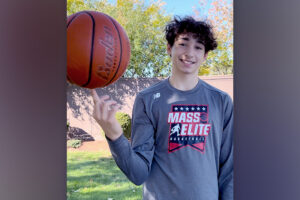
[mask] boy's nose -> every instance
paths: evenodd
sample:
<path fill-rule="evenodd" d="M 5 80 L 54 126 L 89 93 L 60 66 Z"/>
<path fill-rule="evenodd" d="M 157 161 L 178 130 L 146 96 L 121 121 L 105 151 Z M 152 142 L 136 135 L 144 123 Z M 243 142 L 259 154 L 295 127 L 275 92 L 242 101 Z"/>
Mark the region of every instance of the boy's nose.
<path fill-rule="evenodd" d="M 186 56 L 190 58 L 191 57 L 193 57 L 194 51 L 192 47 L 188 47 L 186 50 L 185 55 Z"/>
<path fill-rule="evenodd" d="M 185 58 L 188 59 L 192 59 L 194 57 L 192 52 L 186 52 L 184 55 Z"/>

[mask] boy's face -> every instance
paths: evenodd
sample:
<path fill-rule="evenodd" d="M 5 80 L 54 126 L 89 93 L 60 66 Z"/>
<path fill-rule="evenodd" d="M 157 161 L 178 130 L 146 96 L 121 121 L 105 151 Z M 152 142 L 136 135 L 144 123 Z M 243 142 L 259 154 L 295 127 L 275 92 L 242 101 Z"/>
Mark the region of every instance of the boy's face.
<path fill-rule="evenodd" d="M 171 55 L 172 67 L 172 73 L 177 73 L 177 75 L 183 74 L 187 75 L 189 74 L 194 75 L 198 75 L 198 70 L 201 64 L 206 60 L 207 54 L 206 52 L 205 54 L 205 49 L 204 45 L 197 40 L 191 33 L 185 33 L 181 34 L 176 38 L 174 43 L 172 47 L 168 44 L 167 50 L 170 55 Z"/>

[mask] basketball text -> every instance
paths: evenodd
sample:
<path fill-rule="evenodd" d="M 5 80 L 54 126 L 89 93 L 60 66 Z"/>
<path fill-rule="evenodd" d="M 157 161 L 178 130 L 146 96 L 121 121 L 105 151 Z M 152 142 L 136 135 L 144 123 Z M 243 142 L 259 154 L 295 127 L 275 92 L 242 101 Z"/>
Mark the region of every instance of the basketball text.
<path fill-rule="evenodd" d="M 104 66 L 98 66 L 97 69 L 97 75 L 106 80 L 109 78 L 111 72 L 115 70 L 111 70 L 114 68 L 114 53 L 115 55 L 114 48 L 114 39 L 112 34 L 112 30 L 109 27 L 105 26 L 104 27 L 104 31 L 105 33 L 104 40 L 99 39 L 100 44 L 102 44 L 105 49 L 105 55 Z"/>

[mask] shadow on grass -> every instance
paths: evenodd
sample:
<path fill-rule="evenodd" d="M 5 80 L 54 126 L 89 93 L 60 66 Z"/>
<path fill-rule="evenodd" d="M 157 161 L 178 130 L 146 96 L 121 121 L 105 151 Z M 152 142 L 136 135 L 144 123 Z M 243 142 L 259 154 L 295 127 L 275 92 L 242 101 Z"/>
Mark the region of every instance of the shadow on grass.
<path fill-rule="evenodd" d="M 74 193 L 69 195 L 68 198 L 70 200 L 106 200 L 110 199 L 117 200 L 122 200 L 126 199 L 135 200 L 140 200 L 142 199 L 141 190 L 140 191 L 138 190 L 134 192 L 130 189 L 116 189 L 113 191 L 98 191 L 90 192 L 89 195 L 75 194 Z"/>
<path fill-rule="evenodd" d="M 72 153 L 73 154 L 68 154 L 67 171 L 67 194 L 68 200 L 94 200 L 106 200 L 110 198 L 114 200 L 121 199 L 142 199 L 142 186 L 136 186 L 130 182 L 117 166 L 113 158 L 109 157 L 97 157 L 101 154 L 94 154 L 90 153 L 86 154 L 80 153 L 76 154 Z"/>
<path fill-rule="evenodd" d="M 74 181 L 82 183 L 86 182 L 90 182 L 91 178 L 92 179 L 94 183 L 105 184 L 110 184 L 116 181 L 121 182 L 125 182 L 129 181 L 127 179 L 122 173 L 115 163 L 113 159 L 114 158 L 101 158 L 97 161 L 77 162 L 76 162 L 72 164 L 68 164 L 67 169 L 69 173 L 68 174 L 68 181 Z"/>

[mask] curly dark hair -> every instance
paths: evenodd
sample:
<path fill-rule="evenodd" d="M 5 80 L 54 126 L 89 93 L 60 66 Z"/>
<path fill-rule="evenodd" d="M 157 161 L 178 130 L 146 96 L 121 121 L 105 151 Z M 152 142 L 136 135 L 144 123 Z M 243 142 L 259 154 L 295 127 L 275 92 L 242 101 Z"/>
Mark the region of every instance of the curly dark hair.
<path fill-rule="evenodd" d="M 168 43 L 171 47 L 172 47 L 175 41 L 175 40 L 180 34 L 185 33 L 192 33 L 205 47 L 205 53 L 215 49 L 217 45 L 216 39 L 212 30 L 212 27 L 207 23 L 203 21 L 197 21 L 193 18 L 189 16 L 182 18 L 175 16 L 174 19 L 167 24 L 165 30 L 165 36 Z"/>

